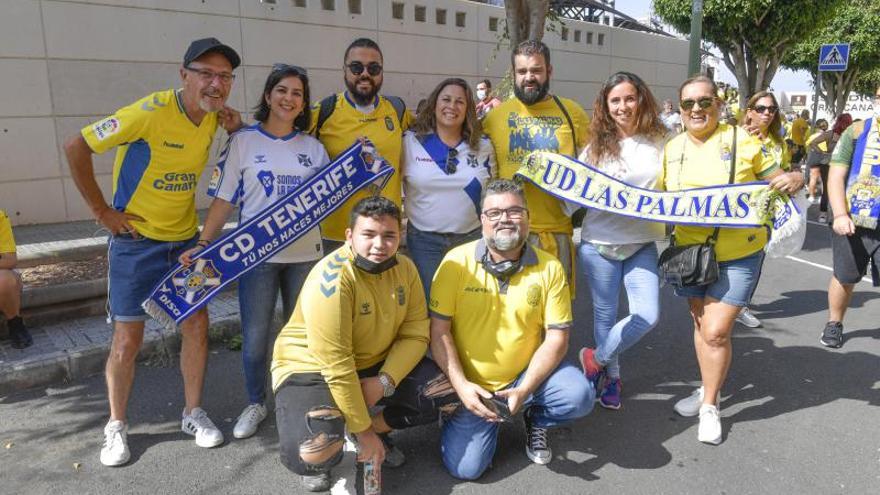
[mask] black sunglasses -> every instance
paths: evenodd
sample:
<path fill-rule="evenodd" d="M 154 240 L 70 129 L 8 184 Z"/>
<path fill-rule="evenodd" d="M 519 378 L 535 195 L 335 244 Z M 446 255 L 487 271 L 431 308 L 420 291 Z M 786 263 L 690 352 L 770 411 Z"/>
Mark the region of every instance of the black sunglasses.
<path fill-rule="evenodd" d="M 756 113 L 762 114 L 766 112 L 769 111 L 769 113 L 774 114 L 778 111 L 778 107 L 776 106 L 772 106 L 758 105 L 752 108 Z"/>
<path fill-rule="evenodd" d="M 297 72 L 302 75 L 307 76 L 307 70 L 304 68 L 296 65 L 292 65 L 283 63 L 274 63 L 272 66 L 272 72 L 282 71 L 291 69 Z"/>
<path fill-rule="evenodd" d="M 352 74 L 358 76 L 362 74 L 365 69 L 370 76 L 376 76 L 382 73 L 383 68 L 382 65 L 376 62 L 371 62 L 365 66 L 362 62 L 354 61 L 345 66 L 350 70 Z"/>
<path fill-rule="evenodd" d="M 680 102 L 680 107 L 686 111 L 690 111 L 696 104 L 700 108 L 706 110 L 714 104 L 714 98 L 710 97 L 703 97 L 696 100 L 690 99 L 685 99 Z"/>

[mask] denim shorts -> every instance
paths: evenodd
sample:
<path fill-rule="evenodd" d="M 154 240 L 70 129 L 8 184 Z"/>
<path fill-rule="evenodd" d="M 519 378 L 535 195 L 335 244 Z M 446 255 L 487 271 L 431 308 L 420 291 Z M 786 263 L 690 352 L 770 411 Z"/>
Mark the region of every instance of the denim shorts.
<path fill-rule="evenodd" d="M 702 298 L 709 297 L 730 305 L 740 307 L 747 306 L 749 302 L 760 277 L 764 251 L 762 250 L 751 255 L 738 259 L 719 262 L 719 278 L 713 283 L 705 286 L 675 287 L 674 291 L 677 296 L 684 297 Z"/>
<path fill-rule="evenodd" d="M 136 240 L 129 235 L 116 235 L 111 237 L 109 243 L 108 296 L 110 317 L 115 321 L 146 321 L 149 317 L 141 306 L 161 279 L 176 265 L 180 253 L 197 245 L 198 234 L 189 240 L 179 241 L 157 241 L 140 236 Z"/>

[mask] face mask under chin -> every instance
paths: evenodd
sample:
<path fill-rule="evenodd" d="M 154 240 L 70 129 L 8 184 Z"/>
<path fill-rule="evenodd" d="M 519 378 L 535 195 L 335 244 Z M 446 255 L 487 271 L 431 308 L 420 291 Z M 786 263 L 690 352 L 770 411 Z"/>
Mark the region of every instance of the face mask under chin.
<path fill-rule="evenodd" d="M 392 268 L 398 264 L 398 260 L 396 254 L 391 256 L 382 262 L 374 262 L 356 253 L 355 254 L 355 266 L 364 271 L 371 274 L 380 274 Z"/>

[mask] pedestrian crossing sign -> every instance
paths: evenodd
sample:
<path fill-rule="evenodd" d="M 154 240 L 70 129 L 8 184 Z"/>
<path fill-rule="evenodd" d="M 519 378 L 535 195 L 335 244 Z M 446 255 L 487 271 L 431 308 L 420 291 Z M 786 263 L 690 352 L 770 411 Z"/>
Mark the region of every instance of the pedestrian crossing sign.
<path fill-rule="evenodd" d="M 820 50 L 818 71 L 847 71 L 850 48 L 850 43 L 839 43 L 837 44 L 826 44 L 821 46 Z"/>

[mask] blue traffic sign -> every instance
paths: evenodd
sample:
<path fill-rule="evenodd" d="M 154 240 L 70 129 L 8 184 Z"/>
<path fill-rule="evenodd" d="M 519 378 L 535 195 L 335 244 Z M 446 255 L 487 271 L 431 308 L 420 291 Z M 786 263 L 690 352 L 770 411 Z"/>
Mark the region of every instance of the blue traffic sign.
<path fill-rule="evenodd" d="M 818 71 L 847 71 L 848 61 L 850 50 L 850 43 L 839 43 L 837 44 L 826 44 L 821 46 L 820 50 Z"/>

